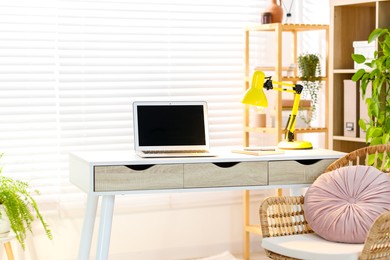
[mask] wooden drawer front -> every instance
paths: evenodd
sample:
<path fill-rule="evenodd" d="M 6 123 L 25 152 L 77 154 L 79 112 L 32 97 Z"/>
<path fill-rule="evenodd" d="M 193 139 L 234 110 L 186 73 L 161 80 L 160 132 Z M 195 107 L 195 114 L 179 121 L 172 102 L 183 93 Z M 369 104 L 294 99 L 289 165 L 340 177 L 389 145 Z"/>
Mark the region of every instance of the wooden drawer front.
<path fill-rule="evenodd" d="M 232 163 L 226 162 L 228 163 L 219 163 L 215 164 L 211 163 L 199 164 L 184 164 L 184 188 L 211 187 L 247 186 L 258 185 L 267 185 L 268 182 L 267 177 L 267 162 L 250 162 Z"/>
<path fill-rule="evenodd" d="M 173 164 L 171 165 L 154 165 L 124 166 L 96 166 L 94 172 L 94 189 L 96 192 L 105 191 L 122 191 L 129 190 L 152 189 L 166 189 L 183 188 L 183 164 Z"/>
<path fill-rule="evenodd" d="M 325 171 L 328 166 L 337 159 L 324 159 L 322 160 L 312 160 L 290 161 L 275 161 L 269 162 L 269 185 L 282 184 L 308 184 L 313 183 L 316 178 Z"/>

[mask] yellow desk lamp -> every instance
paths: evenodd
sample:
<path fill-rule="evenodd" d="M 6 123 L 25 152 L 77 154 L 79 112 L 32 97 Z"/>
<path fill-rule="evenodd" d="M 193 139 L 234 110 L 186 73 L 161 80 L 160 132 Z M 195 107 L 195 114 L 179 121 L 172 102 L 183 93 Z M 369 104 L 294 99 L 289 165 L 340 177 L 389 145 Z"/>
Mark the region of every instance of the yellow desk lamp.
<path fill-rule="evenodd" d="M 303 85 L 280 82 L 271 80 L 271 77 L 265 77 L 264 71 L 255 71 L 252 78 L 252 84 L 249 89 L 245 92 L 244 96 L 241 102 L 245 104 L 250 105 L 264 107 L 268 107 L 268 102 L 265 94 L 263 88 L 268 90 L 272 89 L 280 91 L 289 92 L 294 93 L 294 101 L 292 111 L 287 122 L 285 130 L 285 140 L 280 142 L 277 148 L 289 150 L 304 149 L 312 149 L 312 143 L 305 141 L 294 141 L 294 134 L 296 119 L 297 114 L 300 101 L 300 95 L 303 89 Z M 273 87 L 273 83 L 274 84 L 291 87 L 291 89 L 282 88 L 278 87 Z"/>

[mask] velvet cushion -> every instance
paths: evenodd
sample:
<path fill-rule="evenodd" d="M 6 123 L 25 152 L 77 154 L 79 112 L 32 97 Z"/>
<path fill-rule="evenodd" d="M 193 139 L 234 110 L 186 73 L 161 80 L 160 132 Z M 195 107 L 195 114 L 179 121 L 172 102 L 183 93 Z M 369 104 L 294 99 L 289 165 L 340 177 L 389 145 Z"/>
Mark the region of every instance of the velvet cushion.
<path fill-rule="evenodd" d="M 390 177 L 386 174 L 373 167 L 360 165 L 362 166 L 351 166 L 343 167 L 327 173 L 321 174 L 308 190 L 305 197 L 304 207 L 306 220 L 313 230 L 320 236 L 330 241 L 352 243 L 364 243 L 366 237 L 370 227 L 376 218 L 382 213 L 390 210 Z"/>

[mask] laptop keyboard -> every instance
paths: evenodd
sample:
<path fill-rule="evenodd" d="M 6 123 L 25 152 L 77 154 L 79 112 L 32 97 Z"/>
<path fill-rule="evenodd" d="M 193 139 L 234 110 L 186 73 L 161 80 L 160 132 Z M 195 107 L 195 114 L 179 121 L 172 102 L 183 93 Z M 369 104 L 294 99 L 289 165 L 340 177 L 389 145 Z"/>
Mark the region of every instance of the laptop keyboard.
<path fill-rule="evenodd" d="M 208 153 L 208 151 L 206 150 L 178 150 L 172 151 L 174 150 L 149 150 L 147 151 L 142 151 L 146 154 L 166 154 L 187 153 Z"/>

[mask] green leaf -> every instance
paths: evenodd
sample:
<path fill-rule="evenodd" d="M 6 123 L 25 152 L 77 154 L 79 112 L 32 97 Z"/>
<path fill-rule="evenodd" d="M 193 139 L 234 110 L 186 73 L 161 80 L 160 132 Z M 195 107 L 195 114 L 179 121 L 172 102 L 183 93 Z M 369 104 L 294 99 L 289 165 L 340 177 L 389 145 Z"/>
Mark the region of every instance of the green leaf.
<path fill-rule="evenodd" d="M 379 104 L 374 102 L 371 102 L 370 107 L 369 105 L 369 109 L 371 112 L 372 116 L 377 117 L 379 116 Z"/>
<path fill-rule="evenodd" d="M 376 68 L 373 68 L 375 69 L 371 71 L 370 74 L 370 78 L 371 80 L 375 79 L 379 72 L 380 71 Z M 377 62 L 373 63 L 376 64 L 376 63 Z"/>
<path fill-rule="evenodd" d="M 385 120 L 386 119 L 382 116 L 381 116 L 377 118 L 378 125 L 382 126 Z"/>
<path fill-rule="evenodd" d="M 371 134 L 372 137 L 381 137 L 383 133 L 383 132 L 382 128 L 376 127 Z"/>
<path fill-rule="evenodd" d="M 372 132 L 374 131 L 374 127 L 371 126 L 367 128 L 366 135 L 367 142 L 369 142 L 372 138 Z"/>
<path fill-rule="evenodd" d="M 369 76 L 370 75 L 366 74 L 362 77 L 360 87 L 362 91 L 361 90 L 362 96 L 363 100 L 364 99 L 366 94 L 366 90 L 369 82 Z"/>
<path fill-rule="evenodd" d="M 386 29 L 378 28 L 374 30 L 373 30 L 369 36 L 368 38 L 368 42 L 370 43 L 376 39 L 380 36 L 383 34 L 381 33 L 385 33 L 385 29 L 387 31 Z"/>
<path fill-rule="evenodd" d="M 389 142 L 390 138 L 390 134 L 389 133 L 385 133 L 387 134 L 384 134 L 382 138 L 382 142 L 383 144 L 387 144 Z"/>
<path fill-rule="evenodd" d="M 376 49 L 374 52 L 374 57 L 376 60 L 379 56 L 379 53 Z"/>
<path fill-rule="evenodd" d="M 382 48 L 384 55 L 389 56 L 390 54 L 390 48 L 387 44 L 383 44 L 383 48 Z"/>
<path fill-rule="evenodd" d="M 366 129 L 366 123 L 363 119 L 359 119 L 359 127 L 364 131 L 366 131 L 367 127 Z"/>
<path fill-rule="evenodd" d="M 374 137 L 376 138 L 372 138 L 370 144 L 370 146 L 382 144 L 382 138 L 380 137 Z"/>
<path fill-rule="evenodd" d="M 364 63 L 366 60 L 365 56 L 364 56 L 360 54 L 352 54 L 351 56 L 353 60 L 359 64 Z"/>
<path fill-rule="evenodd" d="M 364 69 L 360 69 L 352 76 L 352 80 L 356 82 L 357 81 L 359 81 L 361 77 L 365 74 L 365 70 Z"/>
<path fill-rule="evenodd" d="M 373 165 L 375 162 L 375 154 L 372 154 L 368 155 L 368 165 Z"/>
<path fill-rule="evenodd" d="M 385 44 L 389 47 L 390 47 L 390 35 L 388 34 L 385 36 L 384 43 Z"/>

